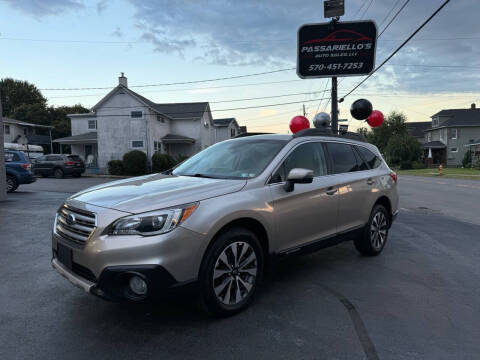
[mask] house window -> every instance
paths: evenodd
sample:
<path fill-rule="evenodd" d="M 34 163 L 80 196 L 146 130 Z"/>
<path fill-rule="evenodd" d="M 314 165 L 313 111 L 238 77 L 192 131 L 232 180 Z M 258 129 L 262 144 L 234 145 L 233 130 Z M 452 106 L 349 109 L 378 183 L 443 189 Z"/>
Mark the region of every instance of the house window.
<path fill-rule="evenodd" d="M 439 120 L 438 122 L 438 118 L 436 118 L 432 120 L 432 127 L 434 127 L 438 126 Z"/>
<path fill-rule="evenodd" d="M 142 148 L 144 147 L 144 143 L 143 140 L 135 140 L 131 141 L 131 147 L 134 148 Z"/>
<path fill-rule="evenodd" d="M 161 150 L 161 142 L 159 141 L 154 141 L 154 152 L 160 152 Z"/>
<path fill-rule="evenodd" d="M 457 129 L 455 128 L 456 129 L 451 129 L 452 133 L 451 131 L 451 139 L 457 139 Z"/>
<path fill-rule="evenodd" d="M 455 148 L 451 148 L 451 152 L 458 152 L 458 150 L 455 146 Z"/>
<path fill-rule="evenodd" d="M 235 129 L 233 128 L 231 128 L 231 137 L 235 137 L 236 133 Z"/>
<path fill-rule="evenodd" d="M 97 121 L 95 120 L 88 120 L 88 129 L 97 129 Z"/>
<path fill-rule="evenodd" d="M 427 135 L 427 142 L 431 142 L 432 140 L 432 135 L 430 131 Z"/>
<path fill-rule="evenodd" d="M 162 122 L 160 123 L 165 123 L 165 119 L 162 115 L 158 114 L 157 115 L 157 121 Z"/>
<path fill-rule="evenodd" d="M 10 126 L 8 125 L 4 125 L 4 133 L 5 135 L 9 135 L 10 133 Z"/>
<path fill-rule="evenodd" d="M 131 118 L 142 118 L 143 116 L 143 112 L 141 111 L 131 111 Z"/>

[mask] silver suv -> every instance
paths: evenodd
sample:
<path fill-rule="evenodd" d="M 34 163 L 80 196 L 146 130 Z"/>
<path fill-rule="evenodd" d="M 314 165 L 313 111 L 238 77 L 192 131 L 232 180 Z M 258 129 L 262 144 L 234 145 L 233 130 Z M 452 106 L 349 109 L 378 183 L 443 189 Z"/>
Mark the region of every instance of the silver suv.
<path fill-rule="evenodd" d="M 192 157 L 167 174 L 156 174 L 117 181 L 90 188 L 68 198 L 56 215 L 52 239 L 53 254 L 52 266 L 73 283 L 88 292 L 109 299 L 141 300 L 169 295 L 190 289 L 195 290 L 207 311 L 218 315 L 230 315 L 247 307 L 251 302 L 264 272 L 270 262 L 283 255 L 297 254 L 333 245 L 353 238 L 356 249 L 366 255 L 377 255 L 384 249 L 390 226 L 397 213 L 398 199 L 396 184 L 397 178 L 384 161 L 376 147 L 350 136 L 319 136 L 314 128 L 291 135 L 260 135 L 233 139 L 216 144 Z"/>

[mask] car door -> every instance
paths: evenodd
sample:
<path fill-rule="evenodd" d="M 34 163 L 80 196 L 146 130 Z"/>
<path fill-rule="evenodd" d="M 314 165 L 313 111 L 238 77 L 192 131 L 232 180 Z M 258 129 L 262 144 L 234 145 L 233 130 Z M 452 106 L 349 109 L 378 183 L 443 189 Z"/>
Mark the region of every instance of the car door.
<path fill-rule="evenodd" d="M 32 166 L 33 169 L 35 174 L 41 173 L 44 169 L 44 164 L 46 160 L 46 156 L 41 156 L 34 160 Z"/>
<path fill-rule="evenodd" d="M 371 192 L 374 187 L 375 179 L 371 177 L 368 166 L 360 157 L 351 144 L 339 142 L 326 142 L 326 147 L 329 158 L 331 162 L 331 171 L 338 189 L 338 203 L 337 232 L 340 234 L 359 228 L 365 225 L 371 210 L 370 204 Z"/>
<path fill-rule="evenodd" d="M 43 164 L 43 171 L 45 171 L 47 173 L 52 174 L 55 166 L 56 162 L 61 157 L 54 155 L 47 155 L 46 160 Z"/>
<path fill-rule="evenodd" d="M 326 157 L 321 142 L 306 142 L 298 145 L 289 153 L 272 175 L 269 185 L 273 201 L 273 209 L 275 225 L 275 242 L 276 252 L 293 251 L 300 246 L 333 236 L 336 234 L 337 195 L 331 178 L 328 174 Z M 304 168 L 313 170 L 314 176 L 312 183 L 308 184 L 295 184 L 293 192 L 286 192 L 284 186 L 288 173 L 292 168 Z"/>

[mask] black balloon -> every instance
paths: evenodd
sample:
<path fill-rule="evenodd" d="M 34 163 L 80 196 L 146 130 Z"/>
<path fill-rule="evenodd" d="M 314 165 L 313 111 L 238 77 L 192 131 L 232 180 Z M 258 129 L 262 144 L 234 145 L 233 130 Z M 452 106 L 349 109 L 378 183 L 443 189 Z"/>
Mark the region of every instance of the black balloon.
<path fill-rule="evenodd" d="M 352 103 L 350 110 L 352 117 L 358 120 L 364 120 L 368 118 L 371 114 L 373 110 L 373 106 L 372 106 L 371 102 L 365 99 L 359 99 Z"/>

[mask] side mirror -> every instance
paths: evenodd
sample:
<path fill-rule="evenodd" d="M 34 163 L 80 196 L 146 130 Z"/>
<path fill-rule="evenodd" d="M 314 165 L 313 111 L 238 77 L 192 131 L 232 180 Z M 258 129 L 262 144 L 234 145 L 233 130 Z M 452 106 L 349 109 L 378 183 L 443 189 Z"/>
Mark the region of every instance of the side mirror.
<path fill-rule="evenodd" d="M 313 171 L 308 169 L 298 168 L 293 168 L 289 173 L 287 177 L 287 180 L 284 186 L 284 188 L 286 192 L 290 192 L 294 190 L 294 184 L 296 183 L 303 184 L 312 183 L 313 179 Z"/>

